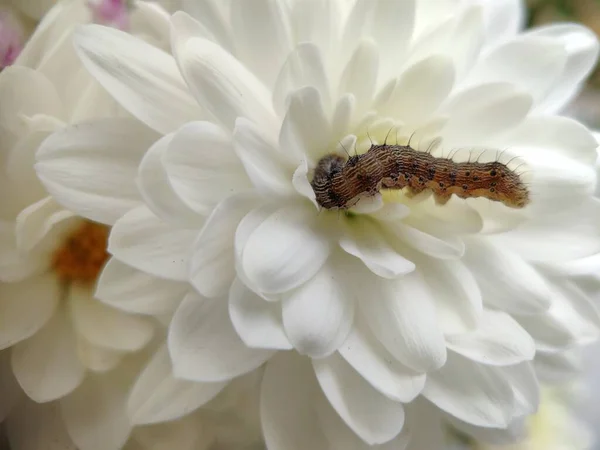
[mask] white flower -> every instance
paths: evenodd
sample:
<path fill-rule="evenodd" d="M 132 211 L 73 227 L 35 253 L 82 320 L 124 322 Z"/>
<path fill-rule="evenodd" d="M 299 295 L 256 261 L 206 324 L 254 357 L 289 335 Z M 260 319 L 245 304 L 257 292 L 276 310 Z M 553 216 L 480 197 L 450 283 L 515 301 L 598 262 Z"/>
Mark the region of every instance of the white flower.
<path fill-rule="evenodd" d="M 597 338 L 599 315 L 576 278 L 590 272 L 600 248 L 599 203 L 594 199 L 596 143 L 588 129 L 573 120 L 554 115 L 575 93 L 595 62 L 599 45 L 587 29 L 567 24 L 519 34 L 520 2 L 401 1 L 241 1 L 196 3 L 197 20 L 178 12 L 171 19 L 173 57 L 116 30 L 91 25 L 80 30 L 75 41 L 84 65 L 126 110 L 164 136 L 147 151 L 139 167 L 137 182 L 145 204 L 130 210 L 114 207 L 121 175 L 97 167 L 130 167 L 137 159 L 115 151 L 123 145 L 111 137 L 91 157 L 89 150 L 98 130 L 67 129 L 47 140 L 38 153 L 37 173 L 61 205 L 100 222 L 113 224 L 108 249 L 113 256 L 100 281 L 99 296 L 124 285 L 136 293 L 136 308 L 155 308 L 175 292 L 183 299 L 170 323 L 169 348 L 176 376 L 205 383 L 225 383 L 266 363 L 261 390 L 261 421 L 268 449 L 367 447 L 433 449 L 443 446 L 442 424 L 446 419 L 466 432 L 482 437 L 509 436 L 538 405 L 538 384 L 532 361 L 535 355 L 540 376 L 553 377 L 570 349 Z M 444 140 L 436 156 L 447 156 L 450 149 L 463 148 L 453 159 L 466 162 L 476 147 L 479 161 L 518 159 L 524 163 L 532 203 L 520 211 L 486 199 L 453 199 L 437 206 L 431 196 L 385 195 L 346 213 L 318 210 L 309 180 L 318 160 L 345 147 L 365 152 L 373 141 L 381 143 L 398 129 L 398 141 L 425 151 L 436 137 Z M 65 171 L 70 166 L 87 175 L 94 166 L 99 185 Z M 143 289 L 138 270 L 154 278 L 153 296 Z M 188 279 L 197 291 L 187 291 Z"/>

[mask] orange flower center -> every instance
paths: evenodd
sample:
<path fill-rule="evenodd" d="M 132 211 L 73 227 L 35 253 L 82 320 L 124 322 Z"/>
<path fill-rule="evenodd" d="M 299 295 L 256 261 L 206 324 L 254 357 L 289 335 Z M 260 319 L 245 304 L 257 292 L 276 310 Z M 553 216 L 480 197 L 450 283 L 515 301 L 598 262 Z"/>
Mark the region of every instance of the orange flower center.
<path fill-rule="evenodd" d="M 56 250 L 52 257 L 52 266 L 55 272 L 63 282 L 76 282 L 88 284 L 95 282 L 109 255 L 107 251 L 107 244 L 109 229 L 108 227 L 93 222 L 85 221 L 81 225 L 68 235 L 63 245 Z"/>

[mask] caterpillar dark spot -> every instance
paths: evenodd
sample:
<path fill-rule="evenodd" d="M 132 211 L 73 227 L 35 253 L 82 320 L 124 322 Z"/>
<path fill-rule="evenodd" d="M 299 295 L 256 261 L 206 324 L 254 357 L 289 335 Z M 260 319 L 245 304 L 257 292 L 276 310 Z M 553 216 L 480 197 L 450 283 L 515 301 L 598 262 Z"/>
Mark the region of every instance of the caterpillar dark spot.
<path fill-rule="evenodd" d="M 311 185 L 315 193 L 317 204 L 326 209 L 345 209 L 351 207 L 364 195 L 374 195 L 382 189 L 400 189 L 407 188 L 407 194 L 413 196 L 425 190 L 432 191 L 437 204 L 445 204 L 453 194 L 461 198 L 481 197 L 500 202 L 511 208 L 524 208 L 529 202 L 529 191 L 519 176 L 506 165 L 498 161 L 482 163 L 476 162 L 456 162 L 443 158 L 437 158 L 428 153 L 415 150 L 409 146 L 391 145 L 371 145 L 368 152 L 347 159 L 337 154 L 325 155 L 317 164 Z"/>

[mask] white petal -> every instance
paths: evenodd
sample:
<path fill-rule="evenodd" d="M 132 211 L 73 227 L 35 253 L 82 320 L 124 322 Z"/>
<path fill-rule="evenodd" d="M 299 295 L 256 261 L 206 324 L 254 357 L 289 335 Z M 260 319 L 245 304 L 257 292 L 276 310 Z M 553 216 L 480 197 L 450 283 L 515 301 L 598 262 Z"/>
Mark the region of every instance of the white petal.
<path fill-rule="evenodd" d="M 188 121 L 200 119 L 203 114 L 188 90 L 180 74 L 173 57 L 143 41 L 119 30 L 97 25 L 87 25 L 79 28 L 74 37 L 75 45 L 83 64 L 112 95 L 131 113 L 150 127 L 161 133 L 166 134 L 173 131 Z"/>
<path fill-rule="evenodd" d="M 2 402 L 0 404 L 0 419 L 3 423 L 9 414 L 15 414 L 14 409 L 18 402 L 24 403 L 21 389 L 13 373 L 10 362 L 10 351 L 2 351 L 0 354 L 0 398 L 2 398 Z"/>
<path fill-rule="evenodd" d="M 60 285 L 54 274 L 47 274 L 16 283 L 0 283 L 0 348 L 10 347 L 36 333 L 50 320 L 58 305 L 61 293 Z"/>
<path fill-rule="evenodd" d="M 46 402 L 60 398 L 72 392 L 81 382 L 84 376 L 84 368 L 77 356 L 75 336 L 65 314 L 61 312 L 54 315 L 39 332 L 27 340 L 19 343 L 12 348 L 12 367 L 18 382 L 29 397 L 37 402 Z"/>
<path fill-rule="evenodd" d="M 597 62 L 599 49 L 598 39 L 594 32 L 587 28 L 578 24 L 554 24 L 535 28 L 527 33 L 528 35 L 550 37 L 563 43 L 567 54 L 567 60 L 564 71 L 547 99 L 540 105 L 540 109 L 548 111 L 557 111 L 573 98 L 580 88 L 581 84 L 590 73 Z"/>
<path fill-rule="evenodd" d="M 402 403 L 388 399 L 374 389 L 338 355 L 334 354 L 324 359 L 313 360 L 313 366 L 320 385 L 329 401 L 347 425 L 367 443 L 371 445 L 388 442 L 402 430 L 404 423 L 404 411 Z"/>
<path fill-rule="evenodd" d="M 512 38 L 523 26 L 526 12 L 526 7 L 520 0 L 483 0 L 481 3 L 485 4 L 487 36 L 487 43 L 490 45 L 494 43 Z"/>
<path fill-rule="evenodd" d="M 461 421 L 452 416 L 447 414 L 445 418 L 455 427 L 483 444 L 494 444 L 494 446 L 504 446 L 525 441 L 528 435 L 527 422 L 526 418 L 517 418 L 512 421 L 506 429 L 491 428 L 474 426 Z"/>
<path fill-rule="evenodd" d="M 532 360 L 535 354 L 535 344 L 532 338 L 512 317 L 505 313 L 491 310 L 485 310 L 479 322 L 479 327 L 473 332 L 451 336 L 447 338 L 447 347 L 472 360 L 485 364 L 504 366 L 516 364 L 525 361 Z"/>
<path fill-rule="evenodd" d="M 509 82 L 531 94 L 535 101 L 539 101 L 543 99 L 562 74 L 567 58 L 566 52 L 562 45 L 550 38 L 524 35 L 499 46 L 493 49 L 489 54 L 482 58 L 470 74 L 469 83 L 476 84 L 494 82 Z"/>
<path fill-rule="evenodd" d="M 393 117 L 406 123 L 417 124 L 431 116 L 443 102 L 451 91 L 454 83 L 454 68 L 451 60 L 444 56 L 434 55 L 419 62 L 408 68 L 402 75 L 384 111 L 391 113 Z"/>
<path fill-rule="evenodd" d="M 354 316 L 355 294 L 348 286 L 347 279 L 349 273 L 341 258 L 334 259 L 325 264 L 315 276 L 294 291 L 282 303 L 283 324 L 287 335 L 294 348 L 300 353 L 315 358 L 325 357 L 336 351 L 345 340 L 351 328 Z"/>
<path fill-rule="evenodd" d="M 501 368 L 501 370 L 508 381 L 513 391 L 514 399 L 514 404 L 513 417 L 529 416 L 537 412 L 540 402 L 540 387 L 533 364 L 529 362 L 522 362 L 522 363 Z"/>
<path fill-rule="evenodd" d="M 405 365 L 419 372 L 424 372 L 437 369 L 444 365 L 446 358 L 446 348 L 441 328 L 436 319 L 435 305 L 425 282 L 417 271 L 392 281 L 388 280 L 374 279 L 369 283 L 362 287 L 364 294 L 360 304 L 361 310 L 366 318 L 373 333 L 389 352 Z M 376 302 L 370 301 L 373 297 L 378 298 Z"/>
<path fill-rule="evenodd" d="M 199 383 L 176 379 L 172 373 L 171 361 L 166 347 L 161 347 L 140 374 L 132 388 L 127 404 L 128 414 L 133 424 L 137 425 L 150 424 L 169 421 L 177 419 L 190 413 L 209 401 L 213 398 L 226 386 L 227 382 L 209 383 Z"/>
<path fill-rule="evenodd" d="M 176 225 L 188 223 L 193 224 L 202 224 L 202 218 L 184 202 L 175 190 L 168 176 L 167 170 L 163 165 L 164 156 L 175 135 L 171 133 L 158 140 L 147 151 L 139 164 L 136 183 L 144 202 L 158 218 Z"/>
<path fill-rule="evenodd" d="M 284 207 L 279 209 L 267 217 L 252 233 L 248 238 L 243 249 L 242 259 L 244 274 L 262 291 L 268 293 L 275 293 L 287 291 L 301 285 L 317 273 L 329 255 L 330 249 L 330 244 L 328 239 L 322 231 L 317 228 L 315 211 L 303 204 Z"/>
<path fill-rule="evenodd" d="M 120 372 L 116 371 L 108 375 L 89 375 L 79 388 L 61 401 L 62 413 L 69 434 L 79 449 L 92 450 L 120 450 L 127 440 L 131 431 L 131 424 L 126 413 L 126 402 L 129 385 L 120 378 Z"/>
<path fill-rule="evenodd" d="M 173 369 L 176 377 L 195 381 L 208 382 L 216 382 L 225 381 L 248 372 L 258 367 L 274 354 L 273 350 L 250 349 L 240 339 L 234 329 L 229 318 L 226 298 L 220 298 L 208 300 L 194 293 L 190 293 L 183 301 L 176 312 L 170 325 L 168 339 L 169 351 L 173 360 Z"/>
<path fill-rule="evenodd" d="M 285 115 L 286 110 L 288 106 L 288 96 L 293 92 L 305 86 L 312 86 L 317 89 L 327 111 L 331 103 L 331 97 L 326 64 L 320 48 L 312 42 L 300 42 L 288 56 L 279 73 L 273 89 L 273 103 L 276 110 L 281 116 Z M 329 7 L 332 2 L 321 2 L 311 5 L 316 8 Z M 298 3 L 296 9 L 302 8 L 302 3 Z"/>
<path fill-rule="evenodd" d="M 423 394 L 426 398 L 443 410 L 464 421 L 473 425 L 496 428 L 502 428 L 507 426 L 512 414 L 514 398 L 512 390 L 499 368 L 484 365 L 473 362 L 453 352 L 448 352 L 448 358 L 446 363 L 439 371 L 429 373 Z"/>
<path fill-rule="evenodd" d="M 120 119 L 106 119 L 78 124 L 64 129 L 54 134 L 43 143 L 37 154 L 36 172 L 50 193 L 65 207 L 92 220 L 112 225 L 120 216 L 139 204 L 141 200 L 134 181 L 138 166 L 144 154 L 158 135 L 133 119 L 118 118 Z"/>
<path fill-rule="evenodd" d="M 78 450 L 67 433 L 60 411 L 60 407 L 57 403 L 39 404 L 25 398 L 13 411 L 5 424 L 8 440 L 12 449 L 19 450 Z"/>
<path fill-rule="evenodd" d="M 379 55 L 377 46 L 372 40 L 362 40 L 356 48 L 349 62 L 345 67 L 341 77 L 339 88 L 339 96 L 349 93 L 353 95 L 356 101 L 356 107 L 359 112 L 364 112 L 370 105 L 376 87 L 379 65 Z"/>
<path fill-rule="evenodd" d="M 160 220 L 144 205 L 129 212 L 119 219 L 113 227 L 109 238 L 108 251 L 117 259 L 137 269 L 152 275 L 178 281 L 186 281 L 189 255 L 191 246 L 197 234 L 197 230 L 178 229 Z"/>
<path fill-rule="evenodd" d="M 289 106 L 281 127 L 279 139 L 279 147 L 285 150 L 287 156 L 298 158 L 298 162 L 305 158 L 316 162 L 331 143 L 331 129 L 319 91 L 314 86 L 305 86 L 291 94 Z"/>
<path fill-rule="evenodd" d="M 338 351 L 342 356 L 362 377 L 381 393 L 390 399 L 407 403 L 413 400 L 421 391 L 425 383 L 425 374 L 418 373 L 405 366 L 398 361 L 379 343 L 363 320 L 357 319 L 350 334 Z"/>
<path fill-rule="evenodd" d="M 51 197 L 47 197 L 24 209 L 16 218 L 15 230 L 17 245 L 18 249 L 24 253 L 30 252 L 45 239 L 55 225 L 74 216 L 72 212 L 66 210 Z"/>
<path fill-rule="evenodd" d="M 195 211 L 203 215 L 208 214 L 218 202 L 233 194 L 247 190 L 251 185 L 244 173 L 243 168 L 234 151 L 233 141 L 230 135 L 214 124 L 209 122 L 192 122 L 180 128 L 174 136 L 162 159 L 163 164 L 172 186 L 175 191 L 184 202 Z"/>
<path fill-rule="evenodd" d="M 267 364 L 261 387 L 260 412 L 263 432 L 267 448 L 274 450 L 300 450 L 313 449 L 318 450 L 328 448 L 318 420 L 314 413 L 313 399 L 319 394 L 312 369 L 307 360 L 289 352 L 281 352 Z"/>
<path fill-rule="evenodd" d="M 475 276 L 481 289 L 484 302 L 494 307 L 512 313 L 522 314 L 539 313 L 549 308 L 552 295 L 545 281 L 535 269 L 516 254 L 498 245 L 490 245 L 480 240 L 468 242 L 465 262 Z"/>
<path fill-rule="evenodd" d="M 201 38 L 192 38 L 186 43 L 184 48 L 180 50 L 179 63 L 182 72 L 199 104 L 203 106 L 225 129 L 233 130 L 236 118 L 241 116 L 254 120 L 268 130 L 274 123 L 274 114 L 269 93 L 263 84 L 249 70 L 230 54 L 217 44 Z"/>
<path fill-rule="evenodd" d="M 285 333 L 284 326 L 281 316 L 281 307 L 278 303 L 268 302 L 261 298 L 245 286 L 239 279 L 234 279 L 229 295 L 229 314 L 234 327 L 240 337 L 248 347 L 255 348 L 288 350 L 293 348 Z"/>
<path fill-rule="evenodd" d="M 538 351 L 534 362 L 537 374 L 542 382 L 555 384 L 560 383 L 567 383 L 576 377 L 581 375 L 583 369 L 582 364 L 582 359 L 578 348 L 568 350 L 558 353 L 555 352 L 549 353 Z"/>
<path fill-rule="evenodd" d="M 82 336 L 77 336 L 77 351 L 78 357 L 82 364 L 88 369 L 94 372 L 103 373 L 113 369 L 120 363 L 124 355 L 123 352 L 104 348 L 94 345 Z"/>
<path fill-rule="evenodd" d="M 360 259 L 372 272 L 381 277 L 393 279 L 411 272 L 415 269 L 415 265 L 394 250 L 390 244 L 385 238 L 380 227 L 368 220 L 357 220 L 345 227 L 345 233 L 340 239 L 339 243 L 343 250 L 352 255 Z"/>
<path fill-rule="evenodd" d="M 425 268 L 423 275 L 432 293 L 434 299 L 440 325 L 447 336 L 457 333 L 463 333 L 473 330 L 479 322 L 483 310 L 482 295 L 478 285 L 471 271 L 460 261 L 453 260 L 449 261 L 442 261 L 431 258 L 417 260 L 417 264 Z"/>
<path fill-rule="evenodd" d="M 97 283 L 95 297 L 109 306 L 131 313 L 157 315 L 168 314 L 173 312 L 190 287 L 187 283 L 177 282 L 152 276 L 122 263 L 115 258 L 111 258 L 104 267 Z"/>
<path fill-rule="evenodd" d="M 465 248 L 464 242 L 460 238 L 452 237 L 441 238 L 404 224 L 397 221 L 390 221 L 384 224 L 386 230 L 387 230 L 404 243 L 414 248 L 420 252 L 438 259 L 452 259 L 459 258 L 464 254 Z"/>
<path fill-rule="evenodd" d="M 254 0 L 251 4 L 244 0 L 232 0 L 230 20 L 236 36 L 236 49 L 239 53 L 250 70 L 254 73 L 268 86 L 272 85 L 285 58 L 290 50 L 290 26 L 286 12 L 285 4 L 265 0 Z"/>
<path fill-rule="evenodd" d="M 152 425 L 135 427 L 132 431 L 131 439 L 125 449 L 128 450 L 144 450 L 148 449 L 157 450 L 167 450 L 174 449 L 181 450 L 209 450 L 215 439 L 216 430 L 214 428 L 213 424 L 197 414 L 193 414 L 177 420 Z M 138 443 L 138 446 L 131 445 L 132 442 Z"/>
<path fill-rule="evenodd" d="M 268 194 L 273 193 L 280 195 L 292 190 L 291 181 L 292 176 L 290 163 L 278 152 L 277 143 L 271 141 L 250 121 L 244 118 L 239 118 L 236 122 L 234 133 L 234 145 L 235 151 L 244 166 L 247 175 L 255 188 Z"/>
<path fill-rule="evenodd" d="M 193 1 L 183 0 L 182 9 L 188 12 L 195 19 L 200 22 L 194 21 L 204 28 L 204 32 L 212 36 L 214 42 L 218 43 L 230 52 L 234 47 L 232 32 L 230 24 L 223 14 L 225 8 L 222 8 L 221 2 L 217 2 L 210 0 L 205 0 Z M 178 11 L 172 16 L 172 38 L 177 31 L 181 32 L 183 20 L 181 16 L 185 17 L 188 14 Z M 202 35 L 195 32 L 186 37 Z M 186 41 L 182 39 L 184 45 Z"/>
<path fill-rule="evenodd" d="M 152 338 L 154 330 L 151 322 L 145 318 L 135 315 L 126 313 L 105 305 L 92 297 L 92 294 L 88 288 L 83 288 L 73 285 L 70 289 L 69 306 L 75 330 L 86 338 L 90 343 L 113 350 L 124 351 L 135 351 L 144 347 Z"/>
<path fill-rule="evenodd" d="M 244 217 L 255 204 L 255 199 L 252 195 L 241 194 L 230 197 L 222 201 L 212 212 L 194 243 L 190 266 L 190 283 L 203 295 L 210 298 L 225 295 L 229 288 L 235 276 L 234 237 L 239 224 Z"/>
<path fill-rule="evenodd" d="M 46 271 L 49 267 L 50 261 L 45 258 L 40 258 L 38 253 L 32 253 L 24 254 L 18 250 L 16 245 L 15 226 L 14 221 L 8 222 L 0 219 L 0 280 L 4 283 L 13 283 L 21 281 Z"/>
<path fill-rule="evenodd" d="M 518 316 L 514 317 L 519 323 L 535 341 L 536 349 L 538 350 L 554 352 L 574 346 L 577 341 L 574 334 L 570 328 L 575 324 L 569 324 L 568 321 L 563 320 L 559 307 L 555 307 L 542 314 Z"/>

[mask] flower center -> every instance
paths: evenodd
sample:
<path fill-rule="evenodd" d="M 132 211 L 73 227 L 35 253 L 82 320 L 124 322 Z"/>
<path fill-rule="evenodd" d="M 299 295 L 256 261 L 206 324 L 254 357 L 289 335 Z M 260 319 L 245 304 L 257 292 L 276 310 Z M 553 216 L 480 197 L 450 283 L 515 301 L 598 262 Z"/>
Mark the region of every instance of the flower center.
<path fill-rule="evenodd" d="M 84 221 L 81 225 L 68 235 L 63 245 L 55 251 L 52 257 L 52 267 L 59 278 L 64 282 L 76 282 L 87 284 L 95 282 L 109 255 L 107 251 L 107 243 L 109 228 L 103 225 L 88 221 Z"/>

